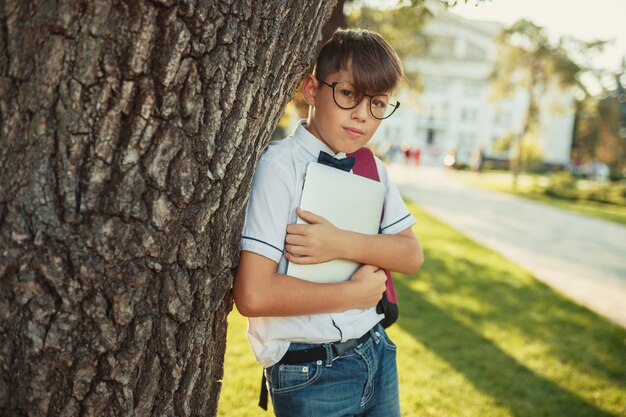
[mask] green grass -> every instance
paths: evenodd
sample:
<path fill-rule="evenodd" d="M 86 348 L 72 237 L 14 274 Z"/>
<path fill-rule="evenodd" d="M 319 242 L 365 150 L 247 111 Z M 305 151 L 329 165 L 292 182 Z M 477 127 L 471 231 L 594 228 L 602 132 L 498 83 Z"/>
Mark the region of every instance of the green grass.
<path fill-rule="evenodd" d="M 512 190 L 512 179 L 510 173 L 496 172 L 489 172 L 477 173 L 466 171 L 454 171 L 455 175 L 462 180 L 470 184 L 484 188 L 497 191 L 510 193 L 574 212 L 622 224 L 626 224 L 626 206 L 621 206 L 590 201 L 581 200 L 577 201 L 572 201 L 551 197 L 541 192 L 542 187 L 547 183 L 547 177 L 538 175 L 526 174 L 519 175 L 518 186 L 516 190 Z"/>
<path fill-rule="evenodd" d="M 401 319 L 387 331 L 398 346 L 398 363 L 403 416 L 472 417 L 617 417 L 626 415 L 626 330 L 609 322 L 538 281 L 529 273 L 429 216 L 415 206 L 409 205 L 419 222 L 415 229 L 425 249 L 426 264 L 416 276 L 395 275 L 395 280 L 400 299 Z M 224 378 L 218 417 L 237 417 L 273 415 L 256 407 L 262 369 L 255 361 L 245 335 L 246 321 L 236 311 L 230 315 Z"/>

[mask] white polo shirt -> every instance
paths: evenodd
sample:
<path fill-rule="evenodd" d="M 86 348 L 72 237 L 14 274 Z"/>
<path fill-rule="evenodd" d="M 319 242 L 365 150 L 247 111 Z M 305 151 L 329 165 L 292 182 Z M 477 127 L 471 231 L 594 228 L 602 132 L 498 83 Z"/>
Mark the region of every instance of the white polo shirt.
<path fill-rule="evenodd" d="M 242 250 L 254 252 L 277 262 L 277 273 L 286 274 L 288 263 L 284 255 L 284 247 L 287 225 L 297 222 L 295 210 L 299 205 L 307 164 L 316 161 L 321 150 L 341 159 L 345 157 L 344 153 L 335 154 L 329 148 L 306 129 L 305 123 L 301 122 L 291 137 L 270 144 L 259 161 L 247 207 L 246 216 L 241 243 Z M 288 349 L 290 342 L 311 343 L 324 343 L 347 340 L 360 337 L 384 317 L 376 313 L 376 308 L 367 309 L 355 309 L 337 313 L 328 313 L 302 316 L 249 318 L 248 336 L 257 359 L 262 366 L 268 367 L 279 361 Z M 396 187 L 390 182 L 382 161 L 375 159 L 381 183 L 386 187 L 383 218 L 381 222 L 381 234 L 396 234 L 414 225 L 415 220 L 406 207 Z"/>

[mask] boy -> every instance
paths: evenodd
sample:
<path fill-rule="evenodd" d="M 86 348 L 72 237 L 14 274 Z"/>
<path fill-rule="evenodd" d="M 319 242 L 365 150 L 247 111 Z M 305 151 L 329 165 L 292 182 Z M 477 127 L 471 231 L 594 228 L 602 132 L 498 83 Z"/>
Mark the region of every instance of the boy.
<path fill-rule="evenodd" d="M 380 159 L 376 163 L 381 181 L 387 188 L 380 235 L 370 236 L 339 230 L 323 218 L 298 209 L 306 166 L 325 152 L 340 161 L 367 143 L 383 120 L 400 104 L 390 100 L 389 95 L 397 86 L 402 76 L 401 64 L 395 52 L 380 35 L 364 30 L 338 30 L 320 51 L 313 74 L 307 76 L 303 84 L 304 99 L 310 107 L 308 120 L 298 126 L 292 137 L 270 145 L 259 162 L 248 204 L 242 239 L 241 260 L 236 273 L 233 294 L 238 310 L 249 319 L 248 336 L 258 361 L 264 366 L 275 413 L 278 417 L 400 416 L 394 346 L 379 323 L 383 316 L 376 312 L 376 305 L 384 292 L 386 277 L 382 268 L 410 274 L 416 272 L 424 261 L 421 247 L 411 228 L 415 221 L 406 208 L 396 188 L 390 183 Z M 310 282 L 285 275 L 288 262 L 307 264 L 326 262 L 334 259 L 347 259 L 363 264 L 348 282 L 324 284 Z M 299 217 L 309 224 L 294 224 Z"/>

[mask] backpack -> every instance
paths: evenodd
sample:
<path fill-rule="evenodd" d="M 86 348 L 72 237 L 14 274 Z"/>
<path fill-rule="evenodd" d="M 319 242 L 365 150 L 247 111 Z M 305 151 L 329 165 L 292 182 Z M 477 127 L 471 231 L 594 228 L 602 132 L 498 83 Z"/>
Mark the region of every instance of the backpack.
<path fill-rule="evenodd" d="M 395 288 L 390 271 L 384 270 L 387 277 L 386 286 L 386 290 L 377 306 L 377 313 L 382 314 L 384 313 L 385 317 L 380 323 L 385 329 L 397 321 L 399 314 L 398 303 Z M 380 181 L 374 156 L 372 152 L 369 148 L 363 147 L 353 153 L 346 156 L 357 158 L 352 169 L 353 173 L 376 181 Z M 381 212 L 381 220 L 383 214 Z"/>

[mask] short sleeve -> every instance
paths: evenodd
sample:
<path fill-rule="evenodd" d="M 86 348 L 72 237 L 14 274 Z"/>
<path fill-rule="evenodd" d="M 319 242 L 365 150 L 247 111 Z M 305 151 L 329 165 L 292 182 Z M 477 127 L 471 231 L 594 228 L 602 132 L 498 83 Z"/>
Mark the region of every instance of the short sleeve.
<path fill-rule="evenodd" d="M 397 187 L 390 181 L 385 167 L 380 159 L 376 158 L 376 163 L 379 174 L 380 180 L 386 187 L 386 192 L 384 206 L 384 213 L 380 228 L 380 233 L 385 234 L 396 234 L 405 230 L 416 224 L 416 220 L 406 206 Z"/>
<path fill-rule="evenodd" d="M 285 236 L 290 214 L 293 184 L 293 176 L 289 176 L 285 170 L 271 161 L 262 158 L 259 163 L 253 181 L 251 193 L 247 204 L 246 213 L 240 249 L 253 252 L 273 260 L 278 263 L 283 255 Z"/>

